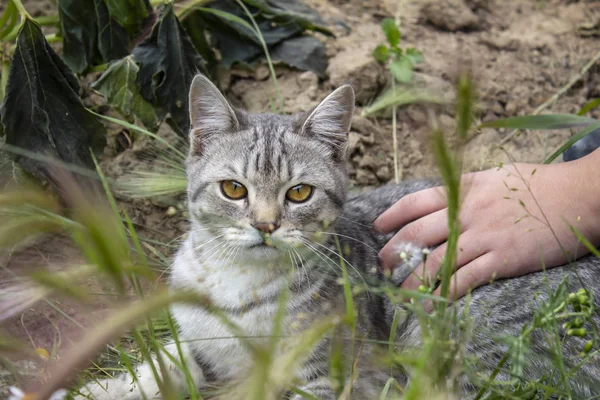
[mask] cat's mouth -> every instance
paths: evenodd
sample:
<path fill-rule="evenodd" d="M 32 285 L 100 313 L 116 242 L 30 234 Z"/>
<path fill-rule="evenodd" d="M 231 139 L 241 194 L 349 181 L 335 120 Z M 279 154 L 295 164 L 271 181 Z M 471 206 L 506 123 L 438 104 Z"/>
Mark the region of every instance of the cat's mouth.
<path fill-rule="evenodd" d="M 274 249 L 275 248 L 272 244 L 268 244 L 265 242 L 261 242 L 259 243 L 253 244 L 247 247 L 251 249 L 260 248 L 270 248 Z"/>

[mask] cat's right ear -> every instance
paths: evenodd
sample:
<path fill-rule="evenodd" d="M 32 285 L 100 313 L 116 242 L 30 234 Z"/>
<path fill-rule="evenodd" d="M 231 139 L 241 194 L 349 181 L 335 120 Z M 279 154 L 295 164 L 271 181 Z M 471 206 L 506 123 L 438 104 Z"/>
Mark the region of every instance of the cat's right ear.
<path fill-rule="evenodd" d="M 208 78 L 203 75 L 197 75 L 193 80 L 190 89 L 189 97 L 190 129 L 190 146 L 192 154 L 201 154 L 204 145 L 211 136 L 217 134 L 234 132 L 239 129 L 239 121 L 233 109 L 219 90 Z"/>

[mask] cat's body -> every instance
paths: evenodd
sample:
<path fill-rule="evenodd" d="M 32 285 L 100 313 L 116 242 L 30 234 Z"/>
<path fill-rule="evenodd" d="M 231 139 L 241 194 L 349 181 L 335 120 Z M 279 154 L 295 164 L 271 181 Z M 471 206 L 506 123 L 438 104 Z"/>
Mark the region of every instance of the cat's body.
<path fill-rule="evenodd" d="M 238 383 L 252 374 L 254 360 L 243 340 L 259 345 L 269 344 L 282 293 L 290 295 L 279 335 L 284 337 L 303 332 L 314 323 L 346 312 L 341 263 L 345 264 L 353 286 L 388 284 L 377 264 L 377 255 L 389 237 L 374 232 L 371 226 L 376 217 L 406 194 L 432 186 L 429 182 L 415 182 L 385 187 L 346 199 L 345 144 L 354 102 L 350 87 L 339 88 L 308 115 L 289 117 L 270 115 L 251 116 L 232 109 L 207 79 L 197 77 L 192 88 L 190 105 L 192 121 L 191 150 L 188 162 L 188 191 L 192 224 L 190 234 L 177 254 L 170 274 L 170 286 L 175 289 L 191 289 L 207 294 L 213 303 L 241 332 L 233 330 L 211 311 L 191 305 L 174 305 L 171 310 L 179 327 L 184 359 L 197 388 L 218 384 Z M 468 307 L 475 328 L 473 337 L 467 342 L 467 355 L 479 359 L 481 376 L 488 377 L 508 349 L 498 336 L 518 336 L 525 325 L 531 321 L 538 303 L 543 303 L 565 276 L 569 277 L 571 291 L 580 287 L 575 270 L 592 291 L 600 286 L 600 261 L 588 257 L 570 266 L 499 282 L 473 290 Z M 372 400 L 377 397 L 391 374 L 403 385 L 410 381 L 407 373 L 378 364 L 374 358 L 388 346 L 374 343 L 388 340 L 395 307 L 387 298 L 363 291 L 355 297 L 357 316 L 356 341 L 341 340 L 347 366 L 359 359 L 351 398 Z M 332 340 L 328 338 L 317 344 L 312 353 L 299 355 L 301 363 L 295 373 L 298 387 L 318 398 L 334 399 L 328 370 Z M 140 386 L 149 399 L 158 393 L 150 367 L 144 365 L 138 369 L 139 384 L 132 384 L 130 378 L 105 381 L 106 390 L 96 386 L 89 390 L 99 399 L 141 399 Z M 600 367 L 597 359 L 583 366 L 570 380 L 573 398 L 584 398 L 600 393 Z M 545 338 L 534 332 L 531 355 L 524 374 L 530 379 L 539 379 L 554 368 Z M 398 351 L 419 347 L 420 327 L 415 317 L 401 312 L 395 342 Z M 399 284 L 422 259 L 421 249 L 408 244 L 403 249 L 408 256 L 392 277 L 393 284 Z M 569 337 L 562 346 L 567 369 L 577 364 L 584 339 Z M 188 387 L 184 375 L 170 364 L 172 382 L 181 389 Z M 472 395 L 474 389 L 464 376 L 458 376 L 458 388 L 465 398 Z M 464 299 L 455 304 L 460 313 L 466 303 Z M 276 354 L 285 354 L 290 348 L 279 347 Z M 169 350 L 179 359 L 176 347 L 170 344 Z M 335 331 L 348 339 L 350 331 Z M 508 379 L 502 371 L 497 378 Z"/>

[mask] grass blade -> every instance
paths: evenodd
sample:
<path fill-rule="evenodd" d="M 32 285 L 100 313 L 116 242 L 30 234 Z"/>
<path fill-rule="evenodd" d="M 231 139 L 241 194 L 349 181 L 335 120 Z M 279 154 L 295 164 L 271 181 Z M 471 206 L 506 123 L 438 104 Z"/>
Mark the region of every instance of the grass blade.
<path fill-rule="evenodd" d="M 78 352 L 73 352 L 63 358 L 63 362 L 54 369 L 54 373 L 42 387 L 37 394 L 38 398 L 44 399 L 67 384 L 66 380 L 76 371 L 82 367 L 100 351 L 105 345 L 124 331 L 146 317 L 153 314 L 167 306 L 174 303 L 191 302 L 198 306 L 210 307 L 210 300 L 198 294 L 187 292 L 172 292 L 160 291 L 140 301 L 130 304 L 103 321 L 94 329 L 89 330 L 81 342 L 86 344 L 78 347 Z"/>
<path fill-rule="evenodd" d="M 422 89 L 415 89 L 405 90 L 398 89 L 394 90 L 390 90 L 384 94 L 369 107 L 365 108 L 362 114 L 364 116 L 369 116 L 378 112 L 394 106 L 402 106 L 412 104 L 421 103 L 444 104 L 446 101 L 441 97 L 427 92 Z"/>
<path fill-rule="evenodd" d="M 565 129 L 574 128 L 589 125 L 598 121 L 591 118 L 570 114 L 548 114 L 546 115 L 537 115 L 512 117 L 499 119 L 482 124 L 480 127 L 485 128 L 506 128 L 519 129 L 542 130 Z"/>
<path fill-rule="evenodd" d="M 597 99 L 592 100 L 584 105 L 578 113 L 578 115 L 582 116 L 594 109 L 600 106 L 600 98 L 595 98 Z"/>

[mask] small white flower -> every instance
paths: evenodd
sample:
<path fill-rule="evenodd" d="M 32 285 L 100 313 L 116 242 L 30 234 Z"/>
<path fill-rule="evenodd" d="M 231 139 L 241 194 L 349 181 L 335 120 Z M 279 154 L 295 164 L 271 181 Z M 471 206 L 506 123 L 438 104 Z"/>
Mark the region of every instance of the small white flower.
<path fill-rule="evenodd" d="M 18 388 L 14 387 L 10 387 L 9 390 L 9 395 L 10 393 L 8 400 L 21 400 L 25 398 L 25 393 Z"/>
<path fill-rule="evenodd" d="M 9 387 L 9 396 L 8 400 L 34 400 L 38 397 L 34 394 L 29 394 L 25 393 L 20 389 L 16 387 Z M 66 399 L 67 393 L 66 389 L 59 389 L 52 394 L 49 398 L 49 400 L 62 400 Z"/>

